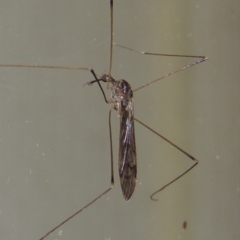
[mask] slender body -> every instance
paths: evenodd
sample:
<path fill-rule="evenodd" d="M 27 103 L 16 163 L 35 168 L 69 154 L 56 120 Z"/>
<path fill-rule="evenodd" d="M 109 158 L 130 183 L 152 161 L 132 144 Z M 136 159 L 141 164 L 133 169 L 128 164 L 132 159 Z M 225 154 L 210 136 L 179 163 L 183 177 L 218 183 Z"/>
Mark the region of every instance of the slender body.
<path fill-rule="evenodd" d="M 137 175 L 137 168 L 136 145 L 135 141 L 134 120 L 134 116 L 133 93 L 130 84 L 125 80 L 116 80 L 111 77 L 107 75 L 103 75 L 108 77 L 112 85 L 111 88 L 111 98 L 110 102 L 113 109 L 117 111 L 120 118 L 119 146 L 118 168 L 120 180 L 121 187 L 123 195 L 126 200 L 130 199 L 134 191 L 136 185 Z"/>

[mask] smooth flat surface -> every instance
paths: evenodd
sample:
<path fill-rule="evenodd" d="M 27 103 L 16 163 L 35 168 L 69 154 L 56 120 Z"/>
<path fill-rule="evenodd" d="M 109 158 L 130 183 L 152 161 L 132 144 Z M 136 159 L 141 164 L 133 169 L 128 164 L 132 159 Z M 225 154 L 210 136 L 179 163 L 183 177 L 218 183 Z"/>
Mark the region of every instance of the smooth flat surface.
<path fill-rule="evenodd" d="M 113 190 L 77 217 L 56 231 L 47 239 L 126 240 L 167 239 L 222 240 L 239 238 L 240 199 L 239 172 L 239 104 L 240 100 L 239 65 L 239 27 L 240 1 L 155 1 L 116 1 L 114 3 L 114 38 L 117 43 L 143 51 L 210 56 L 209 61 L 135 93 L 135 116 L 164 135 L 200 160 L 200 164 L 186 176 L 160 194 L 158 202 L 152 202 L 149 198 L 150 194 L 186 169 L 192 163 L 170 146 L 136 123 L 136 140 L 138 152 L 138 183 L 132 199 L 128 203 L 123 199 L 116 170 L 117 165 L 119 120 L 114 112 L 112 120 L 114 148 L 115 186 Z M 1 239 L 7 240 L 38 239 L 48 231 L 94 198 L 110 185 L 110 165 L 108 120 L 108 109 L 97 86 L 82 88 L 84 83 L 93 79 L 89 72 L 75 71 L 18 69 L 0 68 L 0 225 Z M 91 67 L 100 75 L 109 69 L 109 1 L 28 1 L 0 1 L 0 63 L 40 64 Z M 178 59 L 143 56 L 114 47 L 113 77 L 127 79 L 134 89 L 143 84 L 189 63 L 188 59 Z M 184 221 L 188 222 L 186 231 L 181 227 Z"/>

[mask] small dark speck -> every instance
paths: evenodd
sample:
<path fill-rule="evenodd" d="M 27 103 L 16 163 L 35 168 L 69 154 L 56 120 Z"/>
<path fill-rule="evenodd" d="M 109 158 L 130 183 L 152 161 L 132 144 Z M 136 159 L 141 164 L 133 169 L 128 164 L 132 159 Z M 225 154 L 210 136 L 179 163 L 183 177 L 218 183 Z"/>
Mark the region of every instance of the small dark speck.
<path fill-rule="evenodd" d="M 186 229 L 187 227 L 187 221 L 184 221 L 182 227 L 183 225 L 183 229 Z"/>

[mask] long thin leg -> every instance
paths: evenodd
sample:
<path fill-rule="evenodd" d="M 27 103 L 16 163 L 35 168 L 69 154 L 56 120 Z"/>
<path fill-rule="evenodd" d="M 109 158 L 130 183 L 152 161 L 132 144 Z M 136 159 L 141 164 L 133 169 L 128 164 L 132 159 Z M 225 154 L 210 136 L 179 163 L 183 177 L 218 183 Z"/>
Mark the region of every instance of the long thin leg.
<path fill-rule="evenodd" d="M 167 142 L 177 149 L 193 161 L 194 163 L 193 165 L 181 174 L 174 179 L 168 183 L 166 184 L 158 190 L 156 191 L 150 196 L 151 200 L 157 201 L 158 200 L 152 197 L 176 181 L 187 173 L 197 165 L 199 161 L 194 157 L 175 144 L 166 138 L 162 135 L 156 132 L 156 131 L 149 127 L 141 121 L 137 119 L 134 116 L 134 120 L 136 121 L 158 136 L 160 137 Z"/>
<path fill-rule="evenodd" d="M 48 232 L 42 237 L 38 240 L 42 240 L 44 239 L 57 229 L 73 218 L 85 209 L 87 208 L 103 196 L 105 195 L 113 188 L 114 184 L 114 179 L 113 162 L 113 156 L 112 139 L 111 122 L 111 109 L 109 112 L 109 126 L 110 144 L 110 149 L 111 167 L 111 183 L 110 187 L 94 199 L 82 208 L 70 216 L 62 222 Z"/>
<path fill-rule="evenodd" d="M 193 66 L 208 60 L 208 57 L 204 56 L 185 55 L 181 55 L 169 54 L 156 53 L 144 52 L 136 50 L 114 43 L 114 45 L 134 52 L 146 55 L 164 56 L 173 57 L 193 58 L 197 58 L 200 60 L 197 60 L 185 66 L 166 74 L 159 78 L 149 82 L 133 90 L 133 92 L 135 92 L 152 84 L 159 81 L 171 76 L 188 68 L 193 67 Z"/>
<path fill-rule="evenodd" d="M 98 83 L 98 87 L 99 86 L 104 98 L 105 102 L 108 103 L 108 101 L 106 97 L 105 93 L 100 83 L 100 81 L 97 77 L 93 69 L 91 69 L 90 72 L 92 73 L 96 80 L 94 81 Z"/>
<path fill-rule="evenodd" d="M 191 55 L 187 55 L 173 54 L 155 53 L 145 52 L 137 50 L 127 47 L 124 46 L 116 43 L 112 43 L 116 46 L 132 51 L 138 53 L 148 55 L 164 56 L 173 57 L 181 57 L 196 58 L 208 58 L 204 56 Z"/>
<path fill-rule="evenodd" d="M 90 71 L 93 76 L 94 76 L 95 80 L 94 80 L 88 83 L 90 84 L 94 82 L 97 82 L 100 89 L 103 95 L 105 102 L 108 103 L 108 101 L 106 97 L 105 93 L 100 83 L 101 79 L 98 79 L 93 69 L 92 68 L 84 67 L 83 67 L 59 66 L 38 65 L 34 65 L 16 64 L 0 64 L 0 67 L 11 67 L 28 68 L 39 68 L 54 69 L 71 70 L 85 70 Z"/>
<path fill-rule="evenodd" d="M 111 187 L 110 187 L 105 191 L 89 203 L 79 210 L 66 219 L 55 227 L 48 232 L 42 237 L 38 240 L 42 240 L 44 239 L 57 229 L 63 225 L 71 219 L 77 215 L 85 209 L 91 205 L 104 195 L 111 190 L 113 186 L 112 185 L 111 183 Z"/>
<path fill-rule="evenodd" d="M 85 67 L 69 66 L 62 66 L 46 65 L 35 65 L 19 64 L 0 64 L 0 67 L 9 67 L 13 68 L 11 67 L 27 68 L 41 68 L 56 69 L 73 70 L 86 70 L 90 71 L 91 69 L 92 68 Z"/>
<path fill-rule="evenodd" d="M 109 67 L 109 75 L 111 76 L 112 65 L 113 49 L 113 0 L 110 0 L 110 52 Z"/>

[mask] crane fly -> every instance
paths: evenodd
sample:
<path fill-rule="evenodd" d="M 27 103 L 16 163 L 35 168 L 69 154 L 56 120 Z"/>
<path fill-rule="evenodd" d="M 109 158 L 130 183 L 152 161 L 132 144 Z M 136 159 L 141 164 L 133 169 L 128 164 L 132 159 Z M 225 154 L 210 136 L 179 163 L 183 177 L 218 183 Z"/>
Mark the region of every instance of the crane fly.
<path fill-rule="evenodd" d="M 193 161 L 193 165 L 170 182 L 151 194 L 150 198 L 156 201 L 155 195 L 180 178 L 192 169 L 198 164 L 198 160 L 194 157 L 160 134 L 135 117 L 134 112 L 133 93 L 159 81 L 171 76 L 186 69 L 208 60 L 208 58 L 204 56 L 184 55 L 180 55 L 144 52 L 143 52 L 114 43 L 113 38 L 113 0 L 110 0 L 110 62 L 108 73 L 99 77 L 92 68 L 86 67 L 77 67 L 37 65 L 7 64 L 0 64 L 0 67 L 40 68 L 63 69 L 88 71 L 93 75 L 94 80 L 87 82 L 86 85 L 92 85 L 97 84 L 103 96 L 105 102 L 110 105 L 109 118 L 110 151 L 111 169 L 111 184 L 107 189 L 86 205 L 66 219 L 42 236 L 39 240 L 43 240 L 57 229 L 64 224 L 105 195 L 112 189 L 114 184 L 113 161 L 112 133 L 111 128 L 111 112 L 115 110 L 120 120 L 119 143 L 118 169 L 123 197 L 127 200 L 129 200 L 133 194 L 136 185 L 137 177 L 137 155 L 135 138 L 134 123 L 135 121 L 170 144 Z M 115 46 L 130 51 L 136 52 L 137 54 L 161 56 L 189 58 L 194 58 L 198 59 L 185 66 L 164 75 L 141 86 L 134 90 L 132 90 L 131 85 L 124 79 L 117 80 L 112 77 L 112 64 L 113 46 Z M 110 99 L 107 99 L 101 83 L 107 83 L 107 89 L 111 91 Z"/>
<path fill-rule="evenodd" d="M 93 71 L 92 72 L 96 79 L 88 83 L 90 85 L 96 82 L 101 82 L 99 81 L 108 82 L 111 84 L 111 96 L 110 100 L 106 100 L 104 93 L 105 102 L 111 104 L 111 109 L 112 109 L 117 111 L 120 119 L 119 145 L 118 169 L 119 173 L 121 187 L 123 195 L 126 200 L 130 199 L 134 191 L 136 185 L 137 175 L 137 167 L 136 146 L 135 142 L 134 119 L 133 92 L 130 85 L 127 81 L 122 79 L 117 81 L 108 74 L 104 74 L 99 80 Z M 112 138 L 111 133 L 111 126 L 110 129 L 110 138 Z M 111 115 L 111 110 L 109 112 Z"/>

